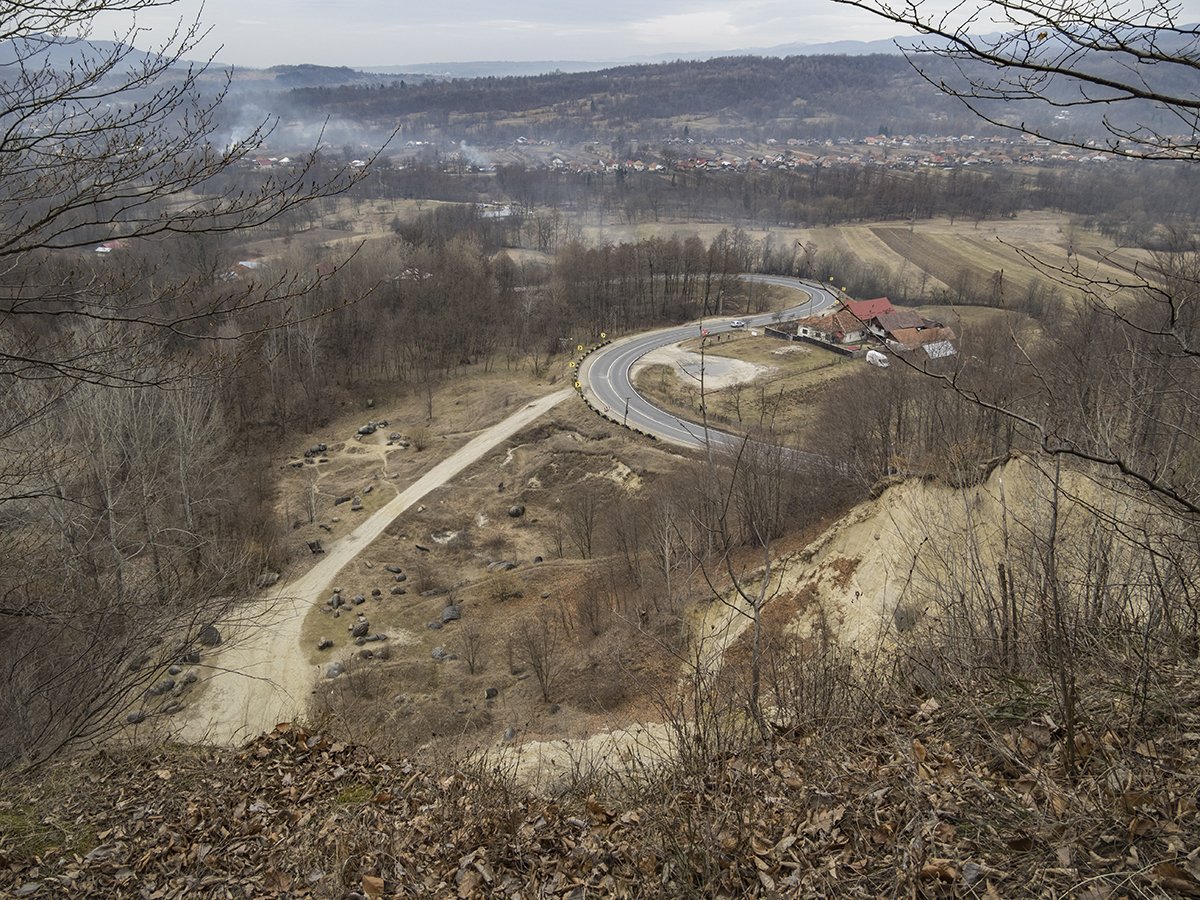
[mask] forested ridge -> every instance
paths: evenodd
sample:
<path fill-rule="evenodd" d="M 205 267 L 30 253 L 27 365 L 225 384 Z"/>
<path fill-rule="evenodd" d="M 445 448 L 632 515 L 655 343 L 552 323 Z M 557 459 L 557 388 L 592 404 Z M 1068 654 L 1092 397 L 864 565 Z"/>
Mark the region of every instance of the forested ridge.
<path fill-rule="evenodd" d="M 999 130 L 938 86 L 977 69 L 975 64 L 936 59 L 923 61 L 920 71 L 901 55 L 770 57 L 746 56 L 619 67 L 592 72 L 448 80 L 415 85 L 401 82 L 296 88 L 289 96 L 303 115 L 325 114 L 369 124 L 402 120 L 416 133 L 430 128 L 479 141 L 511 140 L 520 135 L 561 140 L 603 139 L 620 130 L 644 134 L 657 131 L 682 132 L 684 119 L 701 120 L 697 125 L 707 134 L 794 138 L 857 137 L 878 134 L 933 134 L 992 133 Z M 1014 126 L 1026 120 L 1036 129 L 1101 136 L 1104 116 L 1117 123 L 1138 122 L 1151 127 L 1180 128 L 1182 124 L 1150 102 L 1134 102 L 1117 109 L 1072 109 L 1070 94 L 1058 98 L 1069 114 L 1056 117 L 1053 110 L 1009 107 L 1002 99 L 983 99 L 973 105 Z M 1115 59 L 1098 62 L 1100 71 L 1131 69 L 1158 87 L 1187 92 L 1189 76 Z"/>

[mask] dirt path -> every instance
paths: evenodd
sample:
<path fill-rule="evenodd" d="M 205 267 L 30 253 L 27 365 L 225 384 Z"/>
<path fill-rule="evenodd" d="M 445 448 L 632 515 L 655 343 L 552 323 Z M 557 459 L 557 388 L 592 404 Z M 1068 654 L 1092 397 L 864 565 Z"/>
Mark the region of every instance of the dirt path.
<path fill-rule="evenodd" d="M 183 728 L 181 738 L 190 741 L 233 745 L 304 711 L 319 671 L 308 663 L 299 642 L 304 617 L 310 608 L 324 599 L 338 573 L 373 542 L 403 511 L 574 393 L 568 388 L 531 402 L 520 411 L 484 431 L 432 469 L 344 537 L 329 546 L 321 560 L 302 576 L 271 591 L 240 612 L 241 627 L 235 627 L 223 651 L 209 662 L 212 671 Z"/>

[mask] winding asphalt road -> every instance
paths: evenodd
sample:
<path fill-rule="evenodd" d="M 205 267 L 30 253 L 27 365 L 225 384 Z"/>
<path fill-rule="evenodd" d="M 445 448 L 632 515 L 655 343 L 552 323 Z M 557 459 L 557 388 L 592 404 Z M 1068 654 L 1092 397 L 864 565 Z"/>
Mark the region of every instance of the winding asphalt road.
<path fill-rule="evenodd" d="M 737 316 L 727 316 L 640 334 L 617 340 L 588 355 L 581 366 L 579 377 L 589 401 L 595 406 L 608 408 L 612 414 L 630 427 L 649 433 L 664 441 L 690 449 L 702 449 L 707 446 L 734 446 L 742 440 L 740 436 L 709 428 L 707 442 L 703 425 L 684 420 L 655 406 L 638 393 L 632 382 L 632 370 L 640 359 L 654 350 L 700 336 L 702 330 L 707 329 L 709 336 L 733 331 L 729 323 Z M 839 299 L 819 284 L 786 277 L 765 275 L 743 275 L 742 279 L 794 289 L 806 295 L 807 300 L 782 312 L 740 317 L 749 328 L 762 327 L 776 322 L 816 314 L 836 304 Z"/>

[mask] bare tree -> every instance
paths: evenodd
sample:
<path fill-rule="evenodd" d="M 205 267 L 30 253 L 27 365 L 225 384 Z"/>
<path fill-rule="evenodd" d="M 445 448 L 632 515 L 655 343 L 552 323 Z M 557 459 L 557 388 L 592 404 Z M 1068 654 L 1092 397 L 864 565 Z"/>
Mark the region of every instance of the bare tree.
<path fill-rule="evenodd" d="M 147 53 L 133 46 L 142 33 L 135 25 L 109 45 L 89 42 L 99 15 L 171 7 L 175 0 L 50 0 L 46 3 L 7 5 L 0 14 L 0 39 L 7 55 L 0 76 L 0 642 L 4 689 L 0 694 L 0 767 L 43 761 L 67 745 L 108 734 L 124 711 L 140 720 L 143 690 L 169 666 L 190 657 L 198 634 L 246 594 L 264 557 L 245 486 L 223 468 L 231 446 L 214 383 L 231 360 L 223 347 L 329 310 L 292 302 L 323 284 L 338 268 L 229 280 L 218 277 L 229 247 L 221 238 L 279 222 L 310 200 L 337 195 L 361 176 L 321 157 L 315 149 L 264 175 L 247 164 L 273 131 L 269 118 L 230 140 L 218 115 L 230 80 L 187 60 L 205 33 L 200 23 L 181 23 L 171 37 Z"/>
<path fill-rule="evenodd" d="M 137 383 L 145 378 L 136 368 L 115 365 L 110 344 L 64 339 L 69 328 L 87 321 L 131 325 L 122 340 L 145 346 L 147 329 L 185 336 L 235 337 L 249 326 L 238 317 L 249 309 L 273 309 L 284 318 L 283 302 L 308 287 L 307 281 L 283 275 L 273 284 L 211 286 L 201 291 L 202 275 L 179 278 L 146 269 L 143 258 L 128 266 L 120 258 L 155 239 L 235 233 L 266 224 L 310 200 L 346 190 L 358 176 L 349 169 L 325 164 L 315 149 L 287 168 L 262 176 L 243 166 L 273 131 L 268 118 L 230 142 L 218 114 L 230 77 L 216 83 L 208 65 L 185 62 L 205 32 L 198 22 L 180 24 L 169 40 L 147 52 L 133 47 L 141 32 L 133 26 L 109 46 L 88 42 L 97 16 L 106 12 L 134 12 L 173 5 L 173 0 L 53 1 L 12 7 L 0 18 L 0 37 L 13 57 L 0 76 L 0 164 L 0 313 L 8 332 L 0 347 L 0 376 L 7 378 L 55 377 L 112 384 Z M 124 242 L 119 252 L 83 257 L 80 252 L 114 239 Z M 59 340 L 36 340 L 49 322 L 55 322 Z"/>
<path fill-rule="evenodd" d="M 473 675 L 482 670 L 483 661 L 484 635 L 477 622 L 469 621 L 461 626 L 458 631 L 457 640 L 460 657 L 466 662 L 469 674 Z"/>
<path fill-rule="evenodd" d="M 562 636 L 554 611 L 544 606 L 535 617 L 523 619 L 518 623 L 510 637 L 510 653 L 512 657 L 528 666 L 538 683 L 543 701 L 548 703 L 564 664 L 561 643 Z"/>
<path fill-rule="evenodd" d="M 1034 134 L 1061 145 L 1095 151 L 1094 137 L 1110 153 L 1134 158 L 1196 160 L 1200 153 L 1196 127 L 1200 101 L 1193 87 L 1200 67 L 1200 31 L 1182 22 L 1183 5 L 1142 0 L 1099 3 L 1088 0 L 1018 0 L 1004 3 L 981 0 L 945 7 L 922 0 L 899 4 L 884 0 L 834 0 L 913 28 L 923 36 L 911 58 L 919 72 L 939 89 L 962 100 L 972 112 L 993 125 Z M 1071 127 L 1057 126 L 1054 117 L 1040 114 L 1046 110 L 1063 112 Z M 937 57 L 950 65 L 934 65 L 926 60 Z"/>

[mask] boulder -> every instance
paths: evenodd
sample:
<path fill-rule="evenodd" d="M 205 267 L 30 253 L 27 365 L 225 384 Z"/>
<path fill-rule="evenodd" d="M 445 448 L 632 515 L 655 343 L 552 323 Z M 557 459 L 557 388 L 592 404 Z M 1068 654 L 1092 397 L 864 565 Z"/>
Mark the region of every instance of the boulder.
<path fill-rule="evenodd" d="M 279 581 L 280 577 L 280 573 L 274 572 L 264 572 L 257 577 L 256 586 L 260 589 L 271 587 Z"/>
<path fill-rule="evenodd" d="M 485 699 L 489 700 L 494 699 L 498 696 L 498 689 L 492 687 L 488 687 L 485 691 Z"/>
<path fill-rule="evenodd" d="M 364 603 L 366 599 L 364 595 L 359 594 L 354 596 L 351 601 L 353 605 L 360 605 Z"/>
<path fill-rule="evenodd" d="M 198 642 L 203 646 L 208 647 L 214 647 L 222 644 L 222 638 L 217 628 L 214 625 L 210 624 L 203 627 L 200 631 L 197 638 Z"/>
<path fill-rule="evenodd" d="M 402 583 L 407 581 L 407 574 L 401 572 L 394 575 L 394 581 L 397 583 Z"/>
<path fill-rule="evenodd" d="M 336 678 L 345 672 L 345 666 L 343 662 L 339 661 L 329 666 L 326 672 L 326 677 L 330 679 Z"/>
<path fill-rule="evenodd" d="M 461 611 L 459 606 L 452 604 L 443 609 L 441 613 L 441 620 L 443 624 L 461 619 Z"/>
<path fill-rule="evenodd" d="M 524 505 L 518 504 L 516 505 L 510 506 L 507 512 L 508 516 L 515 518 L 519 518 L 523 516 L 526 510 Z"/>
<path fill-rule="evenodd" d="M 353 501 L 351 505 L 351 511 L 360 511 L 363 509 L 363 505 L 362 500 L 356 497 Z"/>
<path fill-rule="evenodd" d="M 407 591 L 405 588 L 397 586 L 392 588 L 390 592 L 393 595 L 403 595 L 407 593 Z"/>
<path fill-rule="evenodd" d="M 386 571 L 392 574 L 398 575 L 403 573 L 402 567 L 393 564 L 389 564 L 384 567 Z"/>
<path fill-rule="evenodd" d="M 382 596 L 382 592 L 380 588 L 375 588 L 371 590 L 371 597 L 377 598 Z"/>
<path fill-rule="evenodd" d="M 373 485 L 369 485 L 364 488 L 362 494 L 366 495 L 371 493 L 373 489 Z"/>
<path fill-rule="evenodd" d="M 432 658 L 437 661 L 442 661 L 450 657 L 450 655 L 443 646 L 436 646 L 431 652 Z"/>
<path fill-rule="evenodd" d="M 349 495 L 342 495 L 334 498 L 334 504 L 335 506 L 344 504 L 351 501 L 353 497 Z"/>
<path fill-rule="evenodd" d="M 173 678 L 168 677 L 159 682 L 145 691 L 146 695 L 151 696 L 160 696 L 170 692 L 175 687 L 176 683 Z"/>
<path fill-rule="evenodd" d="M 369 622 L 365 619 L 361 619 L 349 628 L 352 637 L 357 638 L 366 636 L 369 630 Z"/>
<path fill-rule="evenodd" d="M 357 432 L 360 435 L 366 436 L 374 433 L 377 429 L 375 425 L 368 423 L 368 424 L 360 427 Z"/>
<path fill-rule="evenodd" d="M 330 639 L 326 637 L 323 637 L 318 641 L 317 648 L 320 651 L 326 650 L 332 647 L 334 642 Z"/>

